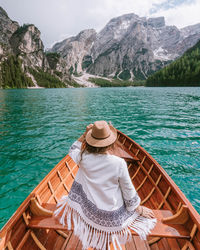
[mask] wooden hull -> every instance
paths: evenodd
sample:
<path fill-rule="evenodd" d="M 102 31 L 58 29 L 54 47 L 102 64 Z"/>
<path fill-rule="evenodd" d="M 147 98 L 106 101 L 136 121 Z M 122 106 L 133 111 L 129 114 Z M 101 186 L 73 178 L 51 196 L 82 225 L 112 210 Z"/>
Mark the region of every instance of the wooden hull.
<path fill-rule="evenodd" d="M 188 237 L 169 236 L 169 233 L 162 232 L 157 235 L 149 236 L 147 241 L 141 241 L 138 236 L 133 234 L 132 241 L 128 242 L 124 248 L 125 249 L 200 249 L 200 216 L 181 191 L 156 161 L 140 146 L 124 134 L 118 131 L 118 141 L 123 145 L 123 149 L 130 157 L 125 157 L 128 165 L 130 176 L 137 191 L 142 201 L 142 205 L 146 206 L 159 212 L 166 210 L 176 216 L 171 221 L 175 222 L 181 236 L 184 230 Z M 68 155 L 67 155 L 42 181 L 31 193 L 21 205 L 0 232 L 1 241 L 0 242 L 0 249 L 82 249 L 81 242 L 74 236 L 73 231 L 61 230 L 57 228 L 52 229 L 52 225 L 46 228 L 31 227 L 32 211 L 30 205 L 33 197 L 42 206 L 51 210 L 63 195 L 67 195 L 71 187 L 78 169 L 78 167 Z"/>

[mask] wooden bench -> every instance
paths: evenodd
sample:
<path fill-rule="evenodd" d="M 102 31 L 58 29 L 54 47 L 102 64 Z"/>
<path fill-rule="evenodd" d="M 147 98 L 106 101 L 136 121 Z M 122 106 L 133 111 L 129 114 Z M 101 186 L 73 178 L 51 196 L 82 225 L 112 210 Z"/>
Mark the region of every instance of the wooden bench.
<path fill-rule="evenodd" d="M 163 223 L 162 221 L 166 219 L 167 220 L 171 223 L 168 218 L 172 218 L 174 217 L 171 211 L 167 210 L 153 210 L 154 214 L 157 219 L 157 223 L 155 227 L 148 236 L 157 237 L 178 238 L 185 239 L 189 239 L 190 237 L 189 233 L 182 224 L 167 224 Z M 33 202 L 34 204 L 32 208 L 32 212 L 33 211 L 35 215 L 33 215 L 29 222 L 28 227 L 31 228 L 56 229 L 54 230 L 67 230 L 67 226 L 65 226 L 61 225 L 59 221 L 59 217 L 54 217 L 56 216 L 50 214 L 56 209 L 56 205 L 54 204 L 42 204 L 43 214 L 42 216 L 38 214 L 40 214 L 40 205 L 36 203 L 38 202 Z M 132 235 L 137 235 L 137 233 L 132 230 Z M 53 211 L 48 214 L 44 214 L 49 211 Z"/>

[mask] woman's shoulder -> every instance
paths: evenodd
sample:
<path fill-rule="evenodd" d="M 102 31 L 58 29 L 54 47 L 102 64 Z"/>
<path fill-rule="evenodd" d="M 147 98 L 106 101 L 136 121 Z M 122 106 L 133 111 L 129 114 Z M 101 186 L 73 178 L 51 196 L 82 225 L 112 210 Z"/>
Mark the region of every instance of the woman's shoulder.
<path fill-rule="evenodd" d="M 83 155 L 87 156 L 86 155 L 92 158 L 101 159 L 113 161 L 118 162 L 125 162 L 125 161 L 124 159 L 114 155 L 110 154 L 96 154 L 90 153 L 86 151 Z"/>
<path fill-rule="evenodd" d="M 88 161 L 86 162 L 90 161 L 94 163 L 94 161 L 97 165 L 100 161 L 100 163 L 104 162 L 110 165 L 121 167 L 121 166 L 126 165 L 126 163 L 124 159 L 114 155 L 108 154 L 93 154 L 85 152 L 84 151 L 83 158 L 84 159 Z"/>
<path fill-rule="evenodd" d="M 112 161 L 117 162 L 121 164 L 124 164 L 125 162 L 125 160 L 124 159 L 119 157 L 115 155 L 107 154 L 107 157 Z"/>

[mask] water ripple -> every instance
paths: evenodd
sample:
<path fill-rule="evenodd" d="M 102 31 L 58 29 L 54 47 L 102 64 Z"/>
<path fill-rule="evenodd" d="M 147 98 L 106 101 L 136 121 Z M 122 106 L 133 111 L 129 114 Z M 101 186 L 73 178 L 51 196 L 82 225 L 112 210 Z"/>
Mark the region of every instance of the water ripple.
<path fill-rule="evenodd" d="M 200 88 L 99 88 L 97 89 L 51 89 L 29 90 L 0 90 L 0 148 L 1 152 L 0 167 L 0 226 L 2 226 L 25 198 L 50 170 L 56 164 L 67 154 L 69 147 L 74 140 L 79 137 L 87 124 L 103 119 L 112 122 L 115 126 L 133 139 L 146 149 L 163 167 L 190 200 L 200 213 L 200 201 L 199 197 L 200 187 L 200 104 Z"/>

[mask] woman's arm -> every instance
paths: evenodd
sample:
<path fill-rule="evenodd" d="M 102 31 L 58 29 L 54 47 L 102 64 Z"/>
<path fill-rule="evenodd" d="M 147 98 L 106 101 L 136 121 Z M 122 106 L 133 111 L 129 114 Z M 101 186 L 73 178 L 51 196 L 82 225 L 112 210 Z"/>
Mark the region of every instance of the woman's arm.
<path fill-rule="evenodd" d="M 85 137 L 87 133 L 93 126 L 93 124 L 89 124 L 86 128 L 86 131 L 79 137 L 78 141 L 83 142 L 84 142 L 85 138 Z"/>
<path fill-rule="evenodd" d="M 73 143 L 69 150 L 69 154 L 70 156 L 76 164 L 79 164 L 81 159 L 81 150 L 83 149 L 85 141 L 85 137 L 88 131 L 92 128 L 93 124 L 89 124 L 86 128 L 86 130 L 83 134 L 83 135 L 80 136 L 78 140 Z"/>
<path fill-rule="evenodd" d="M 122 193 L 125 204 L 128 211 L 132 211 L 136 209 L 140 204 L 141 201 L 134 187 L 130 178 L 126 163 L 123 159 L 121 163 L 121 165 L 119 179 L 119 183 Z"/>
<path fill-rule="evenodd" d="M 154 218 L 155 216 L 152 210 L 144 206 L 138 206 L 136 210 L 140 215 L 145 217 L 148 218 Z"/>
<path fill-rule="evenodd" d="M 121 167 L 121 172 L 119 180 L 120 186 L 123 196 L 126 207 L 127 210 L 130 211 L 136 210 L 140 215 L 148 218 L 152 218 L 155 217 L 152 210 L 147 208 L 148 207 L 140 206 L 140 204 L 141 200 L 136 191 L 134 187 L 130 178 L 126 163 L 125 161 L 124 161 Z"/>

